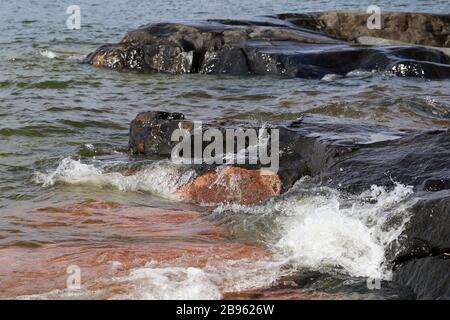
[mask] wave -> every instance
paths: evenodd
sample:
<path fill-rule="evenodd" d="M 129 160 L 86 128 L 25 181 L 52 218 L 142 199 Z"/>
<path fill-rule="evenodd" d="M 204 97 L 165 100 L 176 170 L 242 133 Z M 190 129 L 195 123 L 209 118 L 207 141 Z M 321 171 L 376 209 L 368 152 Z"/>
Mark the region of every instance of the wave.
<path fill-rule="evenodd" d="M 152 300 L 212 300 L 223 299 L 227 293 L 243 292 L 250 290 L 268 288 L 287 272 L 281 271 L 281 264 L 272 262 L 268 260 L 217 260 L 213 258 L 203 267 L 175 266 L 160 265 L 158 261 L 149 261 L 146 266 L 130 270 L 126 275 L 122 276 L 99 278 L 97 283 L 104 289 L 99 290 L 81 286 L 79 290 L 60 289 L 38 294 L 15 297 L 15 299 L 33 300 L 52 299 L 105 299 Z M 123 288 L 118 292 L 113 289 L 118 287 Z"/>
<path fill-rule="evenodd" d="M 234 230 L 242 235 L 246 234 L 255 242 L 261 241 L 271 249 L 276 261 L 294 268 L 308 268 L 321 271 L 343 273 L 356 277 L 367 277 L 390 280 L 391 275 L 390 262 L 395 254 L 392 253 L 405 226 L 409 219 L 409 208 L 414 200 L 412 187 L 396 183 L 391 190 L 385 187 L 373 186 L 368 190 L 358 195 L 345 194 L 332 188 L 311 186 L 307 177 L 299 181 L 285 194 L 258 205 L 245 206 L 239 205 L 221 205 L 212 212 L 211 217 L 219 223 L 233 225 Z M 171 199 L 181 200 L 177 192 L 179 188 L 189 182 L 196 175 L 193 170 L 181 170 L 180 167 L 168 161 L 156 161 L 140 170 L 139 174 L 128 176 L 118 172 L 107 172 L 103 169 L 92 164 L 85 164 L 70 158 L 64 158 L 55 170 L 47 173 L 36 172 L 33 177 L 34 181 L 46 187 L 57 184 L 86 184 L 101 187 L 113 187 L 123 191 L 144 191 Z"/>
<path fill-rule="evenodd" d="M 139 174 L 127 176 L 120 172 L 107 172 L 102 168 L 97 167 L 93 164 L 86 164 L 68 157 L 61 160 L 58 166 L 55 170 L 45 173 L 39 172 L 35 172 L 33 176 L 33 181 L 46 187 L 52 186 L 58 183 L 64 184 L 81 185 L 92 185 L 100 187 L 106 187 L 111 186 L 116 188 L 121 191 L 143 191 L 173 199 L 178 199 L 177 191 L 179 187 L 187 183 L 194 177 L 195 173 L 192 169 L 183 171 L 182 168 L 168 161 L 157 161 L 139 170 Z"/>
<path fill-rule="evenodd" d="M 114 281 L 130 283 L 135 283 L 135 289 L 123 295 L 113 296 L 114 299 L 218 299 L 223 299 L 223 294 L 235 292 L 241 292 L 249 290 L 268 288 L 287 272 L 281 271 L 281 264 L 267 260 L 261 260 L 255 261 L 243 259 L 244 260 L 234 260 L 216 261 L 213 260 L 207 263 L 203 268 L 183 267 L 174 267 L 156 268 L 150 267 L 133 269 L 127 276 L 115 279 Z"/>
<path fill-rule="evenodd" d="M 373 186 L 367 191 L 355 196 L 341 194 L 338 190 L 324 187 L 303 188 L 301 180 L 287 193 L 282 197 L 273 199 L 264 204 L 255 206 L 223 205 L 215 209 L 213 217 L 243 229 L 241 233 L 250 232 L 253 236 L 262 236 L 267 245 L 273 252 L 275 259 L 294 268 L 306 268 L 319 271 L 343 273 L 356 277 L 367 277 L 388 280 L 392 277 L 389 263 L 391 256 L 391 249 L 395 247 L 409 217 L 408 209 L 411 204 L 413 187 L 397 184 L 389 192 L 385 187 Z"/>
<path fill-rule="evenodd" d="M 241 291 L 268 286 L 284 275 L 295 273 L 300 269 L 314 270 L 325 273 L 386 280 L 391 280 L 391 262 L 399 246 L 398 240 L 410 218 L 409 209 L 416 199 L 412 196 L 414 188 L 397 183 L 391 188 L 375 186 L 357 195 L 347 194 L 335 189 L 314 185 L 310 178 L 306 177 L 298 181 L 286 194 L 258 205 L 221 205 L 212 211 L 210 218 L 221 224 L 229 225 L 231 232 L 239 237 L 245 234 L 254 242 L 263 243 L 272 253 L 272 260 L 245 264 L 241 261 L 228 261 L 219 266 L 211 264 L 200 269 L 153 266 L 133 270 L 126 278 L 113 280 L 135 283 L 139 290 L 126 293 L 126 297 L 131 299 L 200 298 L 218 299 L 221 293 Z M 87 184 L 102 187 L 113 187 L 123 191 L 144 191 L 178 200 L 177 189 L 188 182 L 195 176 L 195 171 L 185 170 L 168 161 L 156 161 L 139 170 L 139 174 L 128 176 L 118 172 L 108 172 L 98 165 L 82 163 L 71 158 L 64 158 L 56 169 L 47 173 L 34 173 L 34 181 L 46 187 L 58 184 Z"/>
<path fill-rule="evenodd" d="M 119 280 L 129 282 L 136 284 L 136 289 L 128 293 L 113 297 L 115 299 L 130 299 L 159 300 L 191 300 L 208 299 L 215 300 L 223 298 L 217 284 L 217 280 L 211 275 L 199 268 L 191 267 L 186 268 L 178 267 L 171 267 L 169 268 L 139 268 L 131 271 L 129 275 Z"/>

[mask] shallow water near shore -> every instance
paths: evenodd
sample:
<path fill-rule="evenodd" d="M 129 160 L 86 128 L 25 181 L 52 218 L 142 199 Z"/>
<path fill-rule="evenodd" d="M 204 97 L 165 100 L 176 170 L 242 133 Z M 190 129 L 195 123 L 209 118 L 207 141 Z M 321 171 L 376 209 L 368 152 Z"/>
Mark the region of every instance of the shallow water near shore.
<path fill-rule="evenodd" d="M 130 157 L 127 152 L 129 123 L 140 111 L 157 110 L 182 112 L 190 119 L 207 121 L 222 120 L 249 120 L 260 123 L 293 120 L 304 114 L 316 114 L 360 123 L 377 124 L 386 127 L 374 140 L 395 138 L 391 132 L 450 128 L 450 82 L 400 78 L 388 74 L 354 71 L 343 77 L 327 76 L 320 80 L 192 75 L 148 75 L 96 69 L 78 62 L 101 44 L 120 41 L 126 31 L 147 23 L 162 20 L 239 16 L 248 17 L 285 12 L 305 12 L 341 9 L 365 10 L 370 1 L 233 1 L 100 1 L 98 5 L 78 0 L 82 13 L 81 30 L 72 31 L 65 28 L 67 3 L 22 0 L 3 4 L 0 16 L 0 218 L 0 297 L 116 299 L 226 298 L 361 299 L 410 297 L 410 292 L 390 282 L 389 266 L 397 239 L 409 217 L 408 209 L 416 201 L 410 187 L 398 184 L 390 191 L 376 185 L 361 194 L 350 195 L 299 181 L 289 193 L 261 205 L 208 207 L 191 205 L 180 200 L 174 190 L 190 177 L 188 173 L 165 161 L 157 162 Z M 386 11 L 450 12 L 449 1 L 404 1 L 380 1 L 376 4 Z M 82 271 L 82 289 L 74 292 L 65 290 L 68 265 L 79 265 Z M 373 278 L 382 280 L 382 290 L 368 290 L 366 281 Z M 123 174 L 136 166 L 145 167 L 145 174 L 138 177 Z"/>

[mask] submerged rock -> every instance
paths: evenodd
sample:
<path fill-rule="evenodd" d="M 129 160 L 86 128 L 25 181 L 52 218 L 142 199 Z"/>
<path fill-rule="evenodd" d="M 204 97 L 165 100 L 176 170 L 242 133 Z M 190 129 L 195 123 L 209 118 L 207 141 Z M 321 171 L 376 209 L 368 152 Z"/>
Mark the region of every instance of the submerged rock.
<path fill-rule="evenodd" d="M 210 204 L 228 204 L 232 203 L 246 205 L 262 202 L 281 193 L 281 182 L 279 176 L 273 173 L 264 175 L 258 170 L 250 170 L 242 168 L 229 166 L 217 171 L 209 171 L 204 173 L 193 181 L 179 190 L 180 194 L 185 198 L 197 203 Z"/>
<path fill-rule="evenodd" d="M 353 69 L 387 71 L 399 76 L 427 78 L 450 78 L 450 58 L 441 51 L 425 47 L 409 45 L 373 46 L 360 45 L 353 43 L 359 37 L 367 35 L 432 46 L 449 46 L 449 15 L 441 15 L 396 13 L 385 13 L 385 26 L 378 32 L 368 29 L 366 25 L 368 14 L 343 12 L 331 12 L 320 14 L 288 14 L 244 20 L 222 19 L 214 19 L 202 21 L 156 23 L 143 26 L 127 33 L 120 43 L 104 45 L 86 57 L 85 62 L 98 67 L 154 73 L 159 72 L 175 74 L 191 73 L 242 75 L 272 75 L 288 77 L 321 78 L 328 74 L 345 75 Z"/>

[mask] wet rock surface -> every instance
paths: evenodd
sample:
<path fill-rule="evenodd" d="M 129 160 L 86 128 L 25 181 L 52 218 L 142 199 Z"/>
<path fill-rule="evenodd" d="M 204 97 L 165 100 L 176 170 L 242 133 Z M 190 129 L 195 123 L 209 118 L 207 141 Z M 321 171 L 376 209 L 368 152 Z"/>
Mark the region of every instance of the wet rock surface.
<path fill-rule="evenodd" d="M 449 47 L 449 15 L 394 13 L 383 13 L 384 23 L 382 30 L 371 30 L 367 28 L 367 14 L 344 12 L 329 12 L 320 14 L 288 14 L 244 20 L 222 19 L 212 19 L 203 21 L 170 22 L 145 25 L 127 33 L 119 44 L 110 44 L 102 46 L 86 57 L 85 62 L 97 67 L 155 73 L 169 73 L 173 74 L 190 73 L 242 75 L 271 75 L 287 77 L 320 78 L 328 74 L 344 75 L 353 70 L 386 71 L 399 76 L 427 78 L 450 78 L 450 57 L 440 51 L 425 47 L 410 45 L 372 46 L 355 44 L 357 38 L 363 36 L 380 37 L 409 43 L 441 47 Z"/>
<path fill-rule="evenodd" d="M 443 256 L 438 257 L 433 257 L 411 260 L 403 264 L 394 274 L 394 281 L 402 283 L 412 288 L 416 294 L 418 299 L 437 299 L 448 300 L 450 297 L 450 286 L 449 275 L 450 259 Z"/>
<path fill-rule="evenodd" d="M 371 184 L 386 185 L 393 180 L 403 184 L 415 186 L 417 190 L 437 191 L 441 189 L 448 189 L 448 185 L 444 182 L 449 179 L 450 170 L 450 131 L 435 131 L 411 134 L 401 139 L 365 145 L 359 145 L 357 150 L 348 158 L 339 159 L 321 178 L 333 187 L 339 187 L 353 191 L 367 189 Z M 361 178 L 361 172 L 365 172 L 364 179 Z"/>
<path fill-rule="evenodd" d="M 257 170 L 250 170 L 242 168 L 229 166 L 220 171 L 210 171 L 206 172 L 187 185 L 181 188 L 180 192 L 183 197 L 195 202 L 203 204 L 211 204 L 224 203 L 222 204 L 236 203 L 246 205 L 261 202 L 275 196 L 279 195 L 281 191 L 281 182 L 278 174 L 269 174 L 263 175 Z"/>
<path fill-rule="evenodd" d="M 172 148 L 174 147 L 175 143 L 171 141 L 171 136 L 172 132 L 180 127 L 189 127 L 191 123 L 184 121 L 184 115 L 178 113 L 160 112 L 142 112 L 132 122 L 130 128 L 130 133 L 129 148 L 134 154 L 144 154 L 158 156 L 170 156 Z"/>
<path fill-rule="evenodd" d="M 307 115 L 295 121 L 271 126 L 279 130 L 280 166 L 278 172 L 269 178 L 261 179 L 258 172 L 262 165 L 228 166 L 225 170 L 226 174 L 225 185 L 213 186 L 218 180 L 218 173 L 214 173 L 214 166 L 193 165 L 197 170 L 199 178 L 190 184 L 182 188 L 182 192 L 195 202 L 236 203 L 246 204 L 259 202 L 278 195 L 288 190 L 296 181 L 305 176 L 310 176 L 316 184 L 332 187 L 348 193 L 358 193 L 374 185 L 392 187 L 398 182 L 413 187 L 417 201 L 410 210 L 412 215 L 400 240 L 400 249 L 393 257 L 395 281 L 410 287 L 419 298 L 444 298 L 448 291 L 443 290 L 448 283 L 450 237 L 450 191 L 448 185 L 450 169 L 450 131 L 410 132 L 394 132 L 383 127 L 367 124 L 333 120 L 326 117 Z M 153 112 L 140 114 L 132 123 L 130 134 L 130 152 L 137 154 L 141 153 L 136 146 L 140 140 L 149 141 L 154 145 L 144 148 L 146 156 L 155 156 L 162 149 L 161 155 L 168 156 L 166 148 L 171 142 L 166 141 L 170 130 L 188 122 L 182 115 Z M 213 124 L 222 130 L 228 126 L 237 127 L 236 123 L 224 123 Z M 255 128 L 256 124 L 240 123 L 241 128 Z M 140 123 L 140 132 L 135 127 L 138 119 L 151 119 Z M 229 185 L 234 174 L 243 179 L 235 179 L 233 187 Z M 376 135 L 383 131 L 384 136 Z"/>

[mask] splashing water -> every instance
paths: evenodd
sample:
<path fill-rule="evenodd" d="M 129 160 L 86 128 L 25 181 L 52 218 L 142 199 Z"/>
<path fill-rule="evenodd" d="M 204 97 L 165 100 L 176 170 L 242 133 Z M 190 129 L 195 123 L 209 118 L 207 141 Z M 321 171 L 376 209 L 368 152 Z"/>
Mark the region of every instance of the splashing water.
<path fill-rule="evenodd" d="M 33 177 L 33 181 L 46 187 L 52 186 L 57 183 L 83 185 L 89 184 L 101 187 L 112 186 L 122 191 L 144 191 L 163 196 L 170 199 L 178 199 L 177 189 L 191 180 L 194 176 L 194 171 L 189 170 L 184 172 L 180 172 L 180 168 L 168 161 L 158 161 L 151 164 L 134 175 L 126 176 L 119 172 L 106 172 L 102 169 L 97 167 L 92 164 L 85 164 L 78 160 L 73 160 L 71 157 L 63 159 L 55 170 L 47 173 L 36 172 Z"/>
<path fill-rule="evenodd" d="M 130 281 L 136 284 L 137 289 L 127 294 L 114 297 L 120 299 L 161 299 L 165 300 L 170 299 L 182 300 L 191 299 L 221 299 L 222 297 L 216 283 L 217 279 L 212 278 L 209 274 L 205 273 L 202 269 L 190 267 L 187 268 L 173 267 L 171 268 L 141 268 L 133 270 L 130 275 L 120 280 L 125 281 Z"/>
<path fill-rule="evenodd" d="M 372 186 L 371 189 L 356 196 L 345 195 L 336 190 L 325 187 L 308 189 L 302 188 L 300 180 L 283 198 L 269 200 L 266 204 L 254 206 L 225 205 L 218 207 L 212 215 L 219 219 L 223 216 L 235 215 L 237 219 L 245 221 L 245 226 L 240 226 L 248 231 L 256 226 L 256 222 L 263 217 L 265 225 L 272 223 L 272 230 L 275 234 L 274 238 L 263 233 L 261 237 L 266 237 L 265 241 L 273 252 L 276 259 L 295 268 L 302 267 L 327 272 L 338 272 L 357 277 L 367 277 L 390 280 L 391 276 L 389 265 L 389 250 L 394 247 L 409 218 L 408 208 L 411 204 L 410 196 L 413 192 L 412 187 L 396 184 L 390 192 L 384 187 Z"/>

